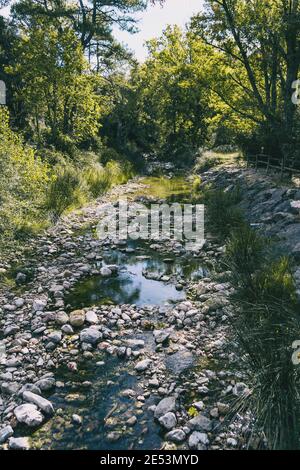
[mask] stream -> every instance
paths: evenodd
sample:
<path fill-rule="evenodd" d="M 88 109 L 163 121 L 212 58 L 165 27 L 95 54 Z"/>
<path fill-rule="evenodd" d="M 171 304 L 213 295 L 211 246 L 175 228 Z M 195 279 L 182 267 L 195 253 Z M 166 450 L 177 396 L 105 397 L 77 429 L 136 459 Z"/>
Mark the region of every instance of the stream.
<path fill-rule="evenodd" d="M 74 374 L 64 366 L 59 367 L 55 374 L 57 386 L 54 393 L 49 393 L 48 397 L 56 409 L 56 416 L 43 425 L 40 429 L 30 434 L 32 447 L 42 449 L 95 449 L 99 450 L 122 449 L 157 449 L 161 446 L 163 434 L 160 426 L 153 418 L 153 413 L 147 409 L 155 402 L 152 395 L 146 393 L 140 383 L 140 377 L 136 375 L 130 362 L 114 357 L 108 357 L 100 351 L 92 361 L 79 360 L 75 381 Z M 106 278 L 100 275 L 93 275 L 77 282 L 64 299 L 68 311 L 84 308 L 107 305 L 134 305 L 151 310 L 155 305 L 162 310 L 186 299 L 185 287 L 189 281 L 201 280 L 208 272 L 202 265 L 201 260 L 188 254 L 161 253 L 151 248 L 151 243 L 139 241 L 130 241 L 119 247 L 103 247 L 102 259 L 95 261 L 94 267 L 98 269 L 107 266 L 116 265 L 119 269 L 113 276 Z M 150 187 L 142 196 L 154 197 L 169 201 L 184 201 L 190 193 L 190 189 L 182 178 L 171 180 L 164 178 L 146 178 L 145 183 Z M 189 351 L 167 355 L 165 359 L 166 370 L 178 376 L 195 365 L 195 358 Z M 151 331 L 144 331 L 134 335 L 134 338 L 144 341 L 146 352 L 155 352 L 156 345 Z M 16 435 L 24 435 L 26 428 L 19 425 Z M 82 423 L 74 422 L 73 415 L 83 417 Z M 90 236 L 91 230 L 80 233 L 80 236 Z M 158 322 L 154 315 L 153 322 Z"/>

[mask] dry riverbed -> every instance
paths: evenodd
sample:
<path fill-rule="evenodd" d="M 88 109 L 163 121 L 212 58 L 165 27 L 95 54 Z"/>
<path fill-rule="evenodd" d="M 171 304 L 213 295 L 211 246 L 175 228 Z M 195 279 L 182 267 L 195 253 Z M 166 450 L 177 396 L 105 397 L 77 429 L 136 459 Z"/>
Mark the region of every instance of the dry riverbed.
<path fill-rule="evenodd" d="M 99 209 L 104 204 L 125 194 L 130 199 L 140 198 L 140 194 L 155 201 L 158 196 L 149 192 L 149 185 L 137 180 L 117 188 L 96 203 L 64 218 L 53 228 L 36 240 L 29 259 L 17 260 L 15 266 L 2 265 L 2 271 L 11 276 L 14 283 L 1 291 L 0 301 L 2 345 L 7 353 L 1 356 L 0 441 L 1 448 L 36 449 L 234 449 L 248 447 L 252 424 L 250 413 L 231 414 L 232 403 L 249 393 L 244 372 L 240 370 L 240 354 L 231 334 L 230 318 L 233 314 L 229 298 L 233 289 L 220 274 L 216 275 L 213 270 L 224 249 L 211 238 L 199 253 L 188 253 L 180 242 L 158 242 L 147 244 L 102 241 L 97 239 L 94 231 Z"/>

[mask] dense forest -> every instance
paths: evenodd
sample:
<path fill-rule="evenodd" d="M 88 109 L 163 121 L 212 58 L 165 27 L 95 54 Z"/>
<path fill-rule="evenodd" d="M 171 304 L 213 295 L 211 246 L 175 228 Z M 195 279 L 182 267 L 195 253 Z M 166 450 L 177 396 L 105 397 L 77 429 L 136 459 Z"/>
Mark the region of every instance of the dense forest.
<path fill-rule="evenodd" d="M 113 181 L 123 181 L 134 172 L 142 169 L 147 159 L 173 161 L 179 166 L 190 164 L 201 148 L 224 144 L 238 145 L 245 153 L 256 153 L 263 147 L 265 152 L 299 160 L 298 111 L 291 99 L 300 61 L 299 24 L 300 7 L 298 1 L 284 0 L 261 1 L 228 0 L 208 1 L 199 13 L 192 18 L 185 30 L 170 25 L 161 36 L 148 42 L 148 59 L 143 63 L 138 63 L 130 52 L 115 40 L 112 28 L 116 26 L 133 33 L 137 27 L 133 14 L 146 8 L 147 0 L 93 0 L 85 2 L 22 0 L 11 3 L 10 17 L 0 17 L 0 79 L 5 82 L 7 93 L 6 106 L 1 106 L 1 230 L 3 237 L 22 237 L 55 219 L 66 210 L 102 193 Z M 11 2 L 2 0 L 1 6 L 6 6 Z"/>

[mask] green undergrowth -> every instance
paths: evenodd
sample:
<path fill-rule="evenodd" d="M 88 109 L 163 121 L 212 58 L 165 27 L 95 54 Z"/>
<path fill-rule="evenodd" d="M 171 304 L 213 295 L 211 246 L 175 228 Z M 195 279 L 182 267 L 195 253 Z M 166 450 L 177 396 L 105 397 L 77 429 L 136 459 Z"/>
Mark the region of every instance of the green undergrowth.
<path fill-rule="evenodd" d="M 292 343 L 299 338 L 300 325 L 299 316 L 299 306 L 293 274 L 293 261 L 287 256 L 277 254 L 274 242 L 249 225 L 238 206 L 241 196 L 239 188 L 226 192 L 211 187 L 204 192 L 207 206 L 209 228 L 223 240 L 226 248 L 222 263 L 223 270 L 229 273 L 229 278 L 235 290 L 231 300 L 234 308 L 234 314 L 231 319 L 234 332 L 249 373 L 249 382 L 252 392 L 247 398 L 243 397 L 236 402 L 236 412 L 250 408 L 253 412 L 258 430 L 263 430 L 267 440 L 268 447 L 274 449 L 300 449 L 300 443 L 300 370 L 292 362 Z"/>

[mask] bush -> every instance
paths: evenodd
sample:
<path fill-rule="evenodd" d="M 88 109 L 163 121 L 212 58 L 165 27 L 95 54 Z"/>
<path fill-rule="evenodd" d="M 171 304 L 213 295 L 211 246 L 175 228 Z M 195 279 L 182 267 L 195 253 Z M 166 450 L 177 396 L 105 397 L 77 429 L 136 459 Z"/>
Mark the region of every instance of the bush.
<path fill-rule="evenodd" d="M 46 201 L 46 208 L 51 215 L 54 221 L 58 219 L 58 217 L 62 215 L 65 210 L 77 207 L 84 202 L 84 193 L 85 193 L 80 175 L 73 167 L 63 167 L 58 169 L 56 175 L 49 188 Z"/>
<path fill-rule="evenodd" d="M 104 168 L 99 164 L 94 166 L 87 170 L 84 174 L 84 178 L 92 197 L 96 198 L 100 196 L 109 190 L 113 186 L 117 184 L 125 184 L 132 175 L 132 167 L 128 164 L 121 164 L 117 162 L 109 161 Z"/>
<path fill-rule="evenodd" d="M 209 189 L 204 194 L 204 201 L 207 207 L 210 225 L 214 231 L 222 237 L 227 237 L 233 229 L 240 226 L 244 223 L 244 219 L 241 210 L 236 206 L 241 199 L 240 189 L 238 188 L 231 191 L 228 191 Z"/>
<path fill-rule="evenodd" d="M 253 278 L 253 274 L 259 270 L 266 258 L 267 248 L 269 244 L 269 241 L 262 237 L 246 223 L 244 223 L 239 226 L 238 230 L 233 230 L 229 239 L 226 245 L 226 252 L 225 257 L 227 265 L 233 274 L 235 283 L 243 288 L 250 291 L 254 289 Z"/>
<path fill-rule="evenodd" d="M 295 283 L 293 277 L 289 258 L 285 257 L 281 257 L 280 259 L 266 264 L 266 266 L 255 275 L 253 280 L 254 290 L 263 302 L 271 302 L 272 300 L 284 302 L 284 303 L 295 304 L 297 300 Z"/>
<path fill-rule="evenodd" d="M 111 186 L 111 177 L 108 170 L 100 165 L 98 165 L 88 170 L 84 173 L 84 177 L 92 197 L 96 198 L 105 193 Z"/>
<path fill-rule="evenodd" d="M 232 321 L 239 343 L 243 350 L 244 358 L 250 371 L 249 380 L 252 386 L 252 392 L 246 400 L 244 396 L 237 402 L 235 411 L 250 408 L 254 414 L 258 431 L 263 430 L 267 439 L 268 448 L 279 449 L 294 449 L 299 448 L 300 393 L 299 395 L 300 373 L 293 365 L 291 360 L 292 344 L 296 337 L 299 330 L 299 321 L 297 307 L 296 290 L 291 271 L 290 261 L 286 256 L 274 260 L 269 240 L 263 237 L 245 224 L 237 231 L 234 231 L 227 244 L 226 251 L 226 261 L 233 274 L 233 278 L 236 288 L 234 298 L 238 314 L 233 317 Z"/>
<path fill-rule="evenodd" d="M 44 216 L 41 210 L 44 203 L 45 192 L 51 179 L 49 166 L 42 162 L 31 147 L 25 145 L 20 137 L 9 128 L 9 116 L 6 108 L 0 108 L 0 201 L 1 205 L 0 210 L 0 227 L 1 237 L 3 241 L 9 238 L 13 238 L 22 227 L 36 226 L 44 221 Z"/>

